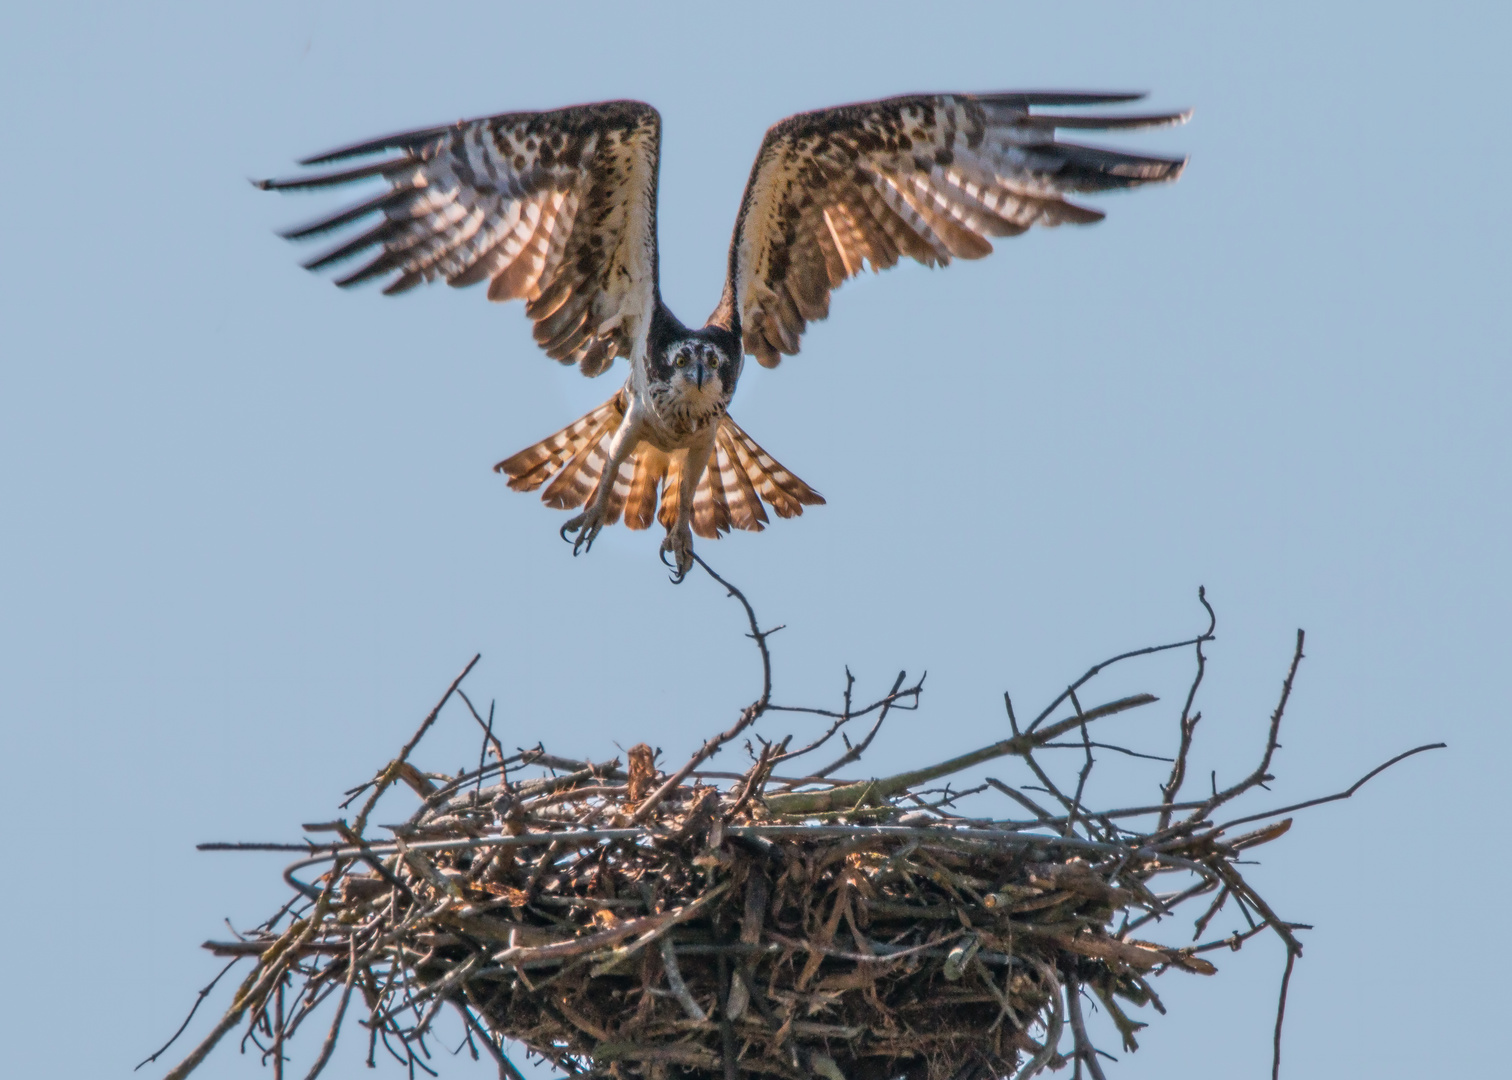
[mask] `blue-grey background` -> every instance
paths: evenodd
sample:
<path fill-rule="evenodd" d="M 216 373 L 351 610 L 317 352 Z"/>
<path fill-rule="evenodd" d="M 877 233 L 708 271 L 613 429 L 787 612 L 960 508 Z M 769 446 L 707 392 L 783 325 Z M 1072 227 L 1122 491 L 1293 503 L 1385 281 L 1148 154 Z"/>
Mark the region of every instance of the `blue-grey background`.
<path fill-rule="evenodd" d="M 122 1077 L 175 1026 L 216 963 L 196 947 L 282 902 L 278 857 L 195 854 L 202 839 L 291 839 L 392 754 L 475 650 L 474 696 L 497 699 L 505 740 L 600 756 L 646 738 L 678 760 L 755 693 L 756 672 L 737 607 L 705 578 L 669 586 L 649 534 L 614 530 L 577 561 L 555 536 L 562 517 L 507 489 L 489 466 L 604 400 L 621 374 L 591 383 L 538 354 L 521 311 L 437 286 L 396 300 L 333 289 L 272 233 L 337 201 L 257 193 L 245 179 L 289 171 L 293 158 L 366 136 L 473 115 L 629 95 L 652 101 L 666 117 L 660 220 L 664 295 L 691 322 L 715 305 L 740 189 L 764 127 L 794 110 L 918 89 L 1151 88 L 1154 107 L 1196 107 L 1190 126 L 1112 141 L 1193 155 L 1179 185 L 1101 201 L 1108 221 L 1002 241 L 994 258 L 934 272 L 911 265 L 849 284 L 778 372 L 749 367 L 733 412 L 755 437 L 831 500 L 797 519 L 700 547 L 773 621 L 779 700 L 832 704 L 848 662 L 863 692 L 883 692 L 898 668 L 930 670 L 923 711 L 896 717 L 869 757 L 877 773 L 1000 738 L 1004 688 L 1028 711 L 1098 656 L 1200 629 L 1199 583 L 1219 609 L 1195 784 L 1250 768 L 1299 625 L 1311 636 L 1275 770 L 1278 802 L 1335 790 L 1398 750 L 1442 737 L 1451 749 L 1410 761 L 1263 850 L 1254 877 L 1287 917 L 1316 924 L 1293 984 L 1284 1066 L 1288 1077 L 1490 1074 L 1504 1067 L 1506 824 L 1509 526 L 1507 6 L 1496 4 L 975 4 L 511 5 L 450 4 L 17 5 L 0 14 L 0 198 L 7 209 L 0 272 L 0 806 L 7 834 L 0 1019 L 9 1076 Z M 1266 1076 L 1280 948 L 1262 937 L 1205 980 L 1172 972 L 1159 985 L 1168 1006 L 1115 1076 Z M 1106 693 L 1149 687 L 1166 700 L 1107 729 L 1155 752 L 1171 745 L 1187 655 L 1112 680 Z M 423 765 L 455 770 L 477 752 L 471 721 L 451 710 L 421 753 Z M 265 1076 L 228 1041 L 200 1076 Z M 1110 761 L 1128 780 L 1107 790 L 1152 793 L 1161 767 Z M 367 1076 L 356 1030 L 327 1075 Z M 444 1076 L 492 1075 L 463 1057 L 440 1062 Z"/>

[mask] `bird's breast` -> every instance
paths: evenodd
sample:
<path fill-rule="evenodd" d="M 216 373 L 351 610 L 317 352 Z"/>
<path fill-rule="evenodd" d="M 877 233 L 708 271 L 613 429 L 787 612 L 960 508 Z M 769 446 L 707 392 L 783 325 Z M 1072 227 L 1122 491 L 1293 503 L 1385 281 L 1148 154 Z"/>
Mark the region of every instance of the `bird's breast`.
<path fill-rule="evenodd" d="M 702 389 L 677 387 L 662 383 L 651 382 L 645 389 L 647 405 L 644 438 L 659 449 L 668 452 L 686 448 L 701 439 L 711 425 L 717 424 L 726 412 L 729 397 L 708 384 Z"/>

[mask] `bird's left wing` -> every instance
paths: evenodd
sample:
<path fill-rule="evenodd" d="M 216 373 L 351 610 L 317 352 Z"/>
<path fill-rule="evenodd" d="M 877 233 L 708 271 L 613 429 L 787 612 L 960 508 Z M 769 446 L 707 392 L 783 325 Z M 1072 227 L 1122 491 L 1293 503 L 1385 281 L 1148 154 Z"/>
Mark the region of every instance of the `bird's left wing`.
<path fill-rule="evenodd" d="M 384 292 L 397 293 L 440 277 L 455 287 L 490 280 L 488 295 L 493 300 L 525 299 L 537 343 L 552 357 L 595 376 L 608 368 L 616 356 L 628 356 L 641 321 L 653 308 L 657 288 L 656 191 L 661 119 L 654 108 L 638 101 L 616 101 L 543 112 L 505 114 L 389 136 L 325 153 L 300 162 L 309 166 L 384 153 L 382 160 L 324 173 L 258 183 L 264 189 L 312 189 L 381 176 L 389 186 L 377 196 L 282 234 L 291 239 L 312 238 L 378 213 L 382 221 L 304 264 L 312 271 L 366 253 L 372 258 L 336 282 L 344 287 L 392 274 Z"/>
<path fill-rule="evenodd" d="M 1060 92 L 910 95 L 796 115 L 769 129 L 753 166 L 734 229 L 725 294 L 712 319 L 728 326 L 738 310 L 745 350 L 767 367 L 796 352 L 807 322 L 827 317 L 830 292 L 867 264 L 880 271 L 907 255 L 927 265 L 947 264 L 953 257 L 980 258 L 993 250 L 988 237 L 1019 234 L 1035 224 L 1087 223 L 1102 219 L 1102 212 L 1072 203 L 1064 196 L 1176 179 L 1185 160 L 1139 155 L 1057 141 L 1058 128 L 1107 129 L 1155 126 L 1183 122 L 1187 114 L 1123 115 L 1038 114 L 1031 107 L 1120 103 L 1140 94 Z"/>

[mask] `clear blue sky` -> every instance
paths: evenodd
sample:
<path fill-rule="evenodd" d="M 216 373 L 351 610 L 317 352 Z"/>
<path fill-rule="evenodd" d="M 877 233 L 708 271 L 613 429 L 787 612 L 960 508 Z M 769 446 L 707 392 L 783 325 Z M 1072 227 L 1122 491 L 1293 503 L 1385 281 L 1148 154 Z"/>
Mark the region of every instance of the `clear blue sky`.
<path fill-rule="evenodd" d="M 282 900 L 278 859 L 195 854 L 202 839 L 290 839 L 387 758 L 475 650 L 474 691 L 498 698 L 505 740 L 600 756 L 645 738 L 679 758 L 752 696 L 755 675 L 737 610 L 705 579 L 669 586 L 649 534 L 616 529 L 576 561 L 555 535 L 562 517 L 507 489 L 488 466 L 604 400 L 619 374 L 591 383 L 536 352 L 523 314 L 471 292 L 343 293 L 295 266 L 300 253 L 272 233 L 335 202 L 257 193 L 245 179 L 288 171 L 294 158 L 366 136 L 478 114 L 624 96 L 652 101 L 666 117 L 661 212 L 662 290 L 683 319 L 701 319 L 716 301 L 739 190 L 764 127 L 797 110 L 916 89 L 1151 88 L 1154 107 L 1195 107 L 1190 126 L 1119 141 L 1193 156 L 1179 185 L 1105 200 L 1106 223 L 1003 240 L 993 258 L 934 272 L 911 266 L 845 285 L 798 355 L 773 373 L 749 367 L 732 411 L 754 436 L 831 500 L 801 518 L 699 548 L 785 630 L 773 640 L 781 701 L 834 701 L 847 662 L 865 689 L 882 691 L 899 668 L 930 670 L 924 711 L 898 717 L 870 757 L 877 771 L 978 746 L 1002 733 L 1001 691 L 1039 703 L 1096 657 L 1198 628 L 1197 585 L 1206 584 L 1221 619 L 1202 706 L 1205 769 L 1249 769 L 1299 624 L 1311 634 L 1274 785 L 1282 802 L 1336 789 L 1401 748 L 1441 738 L 1452 744 L 1303 819 L 1253 873 L 1287 916 L 1316 924 L 1292 987 L 1287 1077 L 1490 1075 L 1501 1069 L 1509 949 L 1495 921 L 1511 882 L 1494 834 L 1507 818 L 1509 538 L 1508 7 L 1495 4 L 813 4 L 731 6 L 482 4 L 20 5 L 0 14 L 5 259 L 0 260 L 0 752 L 9 885 L 2 893 L 8 1074 L 65 1078 L 121 1076 L 173 1028 L 214 965 L 198 942 L 263 917 Z M 1279 947 L 1261 939 L 1206 982 L 1173 972 L 1160 987 L 1170 1008 L 1114 1076 L 1266 1076 Z M 1170 663 L 1135 680 L 1168 700 L 1125 728 L 1155 749 L 1171 740 L 1182 669 Z M 454 769 L 477 749 L 455 713 L 438 730 L 426 763 Z M 200 1073 L 207 1079 L 266 1075 L 229 1044 Z M 357 1038 L 340 1048 L 330 1077 L 365 1077 Z M 443 1076 L 492 1075 L 458 1058 Z"/>

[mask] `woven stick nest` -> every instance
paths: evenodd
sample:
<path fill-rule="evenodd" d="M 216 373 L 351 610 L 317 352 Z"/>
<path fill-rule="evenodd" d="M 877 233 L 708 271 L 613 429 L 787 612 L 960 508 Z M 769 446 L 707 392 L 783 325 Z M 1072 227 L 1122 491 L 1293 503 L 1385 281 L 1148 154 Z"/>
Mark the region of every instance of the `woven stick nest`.
<path fill-rule="evenodd" d="M 1258 766 L 1237 782 L 1196 801 L 1179 799 L 1198 718 L 1192 709 L 1213 627 L 1191 640 L 1126 653 L 1095 666 L 1024 725 L 1008 707 L 1013 736 L 971 754 L 897 776 L 856 781 L 833 778 L 860 758 L 891 711 L 917 707 L 923 687 L 900 676 L 885 697 L 853 708 L 849 672 L 841 710 L 785 709 L 824 717 L 828 728 L 807 746 L 760 738 L 754 725 L 774 707 L 766 638 L 744 596 L 710 571 L 744 605 L 762 662 L 763 693 L 670 776 L 645 744 L 601 764 L 556 757 L 540 746 L 508 755 L 461 687 L 470 663 L 399 755 L 343 804 L 364 800 L 355 818 L 305 826 L 331 844 L 203 846 L 303 852 L 284 874 L 295 895 L 277 915 L 239 940 L 206 943 L 216 954 L 254 963 L 219 1023 L 169 1076 L 184 1077 L 238 1023 L 279 1076 L 305 1020 L 324 1008 L 330 1016 L 307 1075 L 326 1066 L 349 1012 L 360 1014 L 370 1064 L 388 1054 L 410 1071 L 434 1072 L 437 1015 L 459 1016 L 472 1054 L 489 1054 L 506 1080 L 520 1080 L 511 1043 L 569 1073 L 661 1080 L 730 1080 L 759 1074 L 798 1080 L 972 1080 L 1029 1076 L 1073 1061 L 1077 1075 L 1104 1076 L 1086 1014 L 1096 1008 L 1103 1035 L 1135 1050 L 1139 1010 L 1164 1011 L 1150 979 L 1170 970 L 1200 977 L 1216 972 L 1206 955 L 1272 932 L 1285 944 L 1289 978 L 1302 926 L 1278 917 L 1238 870 L 1239 855 L 1288 831 L 1290 810 L 1351 795 L 1356 788 L 1302 804 L 1221 821 L 1220 809 L 1266 781 L 1302 647 L 1301 632 Z M 1144 694 L 1083 708 L 1095 676 L 1112 664 L 1181 647 L 1194 650 L 1197 670 L 1174 728 L 1176 749 L 1156 804 L 1095 810 L 1088 803 L 1096 721 L 1155 701 Z M 421 772 L 410 756 L 449 700 L 460 700 L 484 731 L 484 764 L 459 776 Z M 928 784 L 1005 755 L 1020 758 L 1038 783 L 1018 789 L 995 779 L 962 791 Z M 377 801 L 400 783 L 420 796 L 420 808 L 382 839 L 367 836 Z M 757 738 L 743 773 L 705 771 L 708 758 L 744 733 Z M 1208 923 L 1228 904 L 1246 920 L 1242 930 L 1201 942 Z M 1057 784 L 1039 758 L 1069 748 L 1075 759 L 1069 782 Z M 965 816 L 960 800 L 991 795 L 1008 814 Z M 806 766 L 838 733 L 846 751 L 823 768 Z M 870 731 L 853 745 L 843 729 L 865 718 Z M 1185 933 L 1171 933 L 1178 911 L 1191 917 Z"/>

